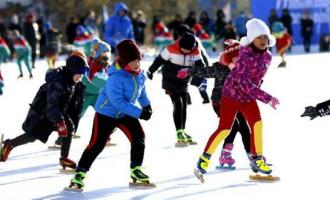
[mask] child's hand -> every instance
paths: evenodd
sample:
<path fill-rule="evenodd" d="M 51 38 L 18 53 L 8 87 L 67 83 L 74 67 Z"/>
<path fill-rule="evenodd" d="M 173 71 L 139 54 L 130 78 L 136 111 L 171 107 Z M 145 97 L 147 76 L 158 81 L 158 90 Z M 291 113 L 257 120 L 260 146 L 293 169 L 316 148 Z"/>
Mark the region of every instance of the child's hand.
<path fill-rule="evenodd" d="M 272 97 L 268 104 L 270 104 L 275 110 L 276 108 L 276 106 L 279 105 L 279 100 L 277 98 L 273 97 Z"/>
<path fill-rule="evenodd" d="M 188 68 L 184 68 L 184 69 L 179 70 L 177 74 L 177 78 L 182 79 L 186 78 L 189 74 Z"/>

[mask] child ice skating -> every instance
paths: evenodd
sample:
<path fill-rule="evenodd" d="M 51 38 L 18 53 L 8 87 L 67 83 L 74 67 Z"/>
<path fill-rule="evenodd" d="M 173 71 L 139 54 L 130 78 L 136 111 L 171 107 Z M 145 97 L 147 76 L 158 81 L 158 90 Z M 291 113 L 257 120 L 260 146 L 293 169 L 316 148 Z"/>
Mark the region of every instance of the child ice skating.
<path fill-rule="evenodd" d="M 219 144 L 229 135 L 234 120 L 237 113 L 241 112 L 248 123 L 251 134 L 251 167 L 254 172 L 260 172 L 266 174 L 271 174 L 272 170 L 262 159 L 263 152 L 262 139 L 262 122 L 260 112 L 256 100 L 259 100 L 271 106 L 275 109 L 279 102 L 276 98 L 272 96 L 260 89 L 263 78 L 267 71 L 271 61 L 271 55 L 267 48 L 275 45 L 275 38 L 270 34 L 270 30 L 264 22 L 258 19 L 251 19 L 246 23 L 247 31 L 247 36 L 242 38 L 240 42 L 243 46 L 240 50 L 238 59 L 235 66 L 229 75 L 225 82 L 222 92 L 221 106 L 219 115 L 221 120 L 217 129 L 210 137 L 204 150 L 197 163 L 197 169 L 194 174 L 203 182 L 203 177 L 210 163 L 211 156 L 214 152 Z"/>
<path fill-rule="evenodd" d="M 190 77 L 182 79 L 177 78 L 176 76 L 179 70 L 185 68 L 190 68 L 193 66 L 202 66 L 206 65 L 203 63 L 201 53 L 199 49 L 194 35 L 187 33 L 185 33 L 182 38 L 178 39 L 175 43 L 170 45 L 163 49 L 159 56 L 157 57 L 149 68 L 148 72 L 148 76 L 151 80 L 153 78 L 153 74 L 158 68 L 162 66 L 162 87 L 166 93 L 170 97 L 173 104 L 173 116 L 176 130 L 177 140 L 176 147 L 185 147 L 189 144 L 197 144 L 192 139 L 192 137 L 185 132 L 185 128 L 187 111 L 187 96 L 188 84 Z M 192 82 L 195 80 L 193 78 Z"/>
<path fill-rule="evenodd" d="M 76 173 L 72 179 L 69 186 L 64 190 L 75 191 L 82 191 L 84 185 L 83 181 L 92 164 L 104 148 L 108 138 L 116 127 L 123 131 L 128 138 L 131 144 L 131 152 L 130 175 L 133 181 L 130 186 L 155 187 L 155 185 L 149 182 L 149 176 L 142 172 L 142 165 L 145 147 L 145 135 L 139 119 L 149 120 L 152 114 L 150 103 L 146 93 L 145 84 L 146 77 L 142 72 L 140 66 L 141 54 L 135 42 L 131 40 L 124 40 L 117 45 L 119 55 L 115 63 L 111 65 L 109 72 L 109 76 L 104 87 L 99 95 L 95 106 L 96 112 L 94 117 L 93 130 L 90 142 L 84 151 L 77 166 Z M 136 105 L 137 101 L 141 107 Z"/>
<path fill-rule="evenodd" d="M 183 69 L 178 72 L 178 78 L 184 78 L 188 75 L 195 77 L 211 78 L 215 78 L 214 85 L 211 98 L 214 111 L 219 117 L 219 111 L 221 106 L 221 102 L 222 90 L 224 83 L 228 75 L 235 65 L 238 57 L 240 47 L 241 47 L 240 43 L 235 40 L 229 39 L 224 42 L 225 44 L 225 48 L 224 52 L 219 55 L 219 61 L 208 67 L 202 67 L 196 66 L 190 69 Z M 234 165 L 235 161 L 231 156 L 231 152 L 234 146 L 233 142 L 238 131 L 241 134 L 245 150 L 248 156 L 250 155 L 250 131 L 245 119 L 241 112 L 238 112 L 236 116 L 230 132 L 227 138 L 225 139 L 219 160 L 220 165 L 219 168 L 230 169 L 235 169 Z"/>
<path fill-rule="evenodd" d="M 88 68 L 85 55 L 81 52 L 73 52 L 71 56 L 66 61 L 66 66 L 51 70 L 46 75 L 46 82 L 39 89 L 32 103 L 22 127 L 25 133 L 13 139 L 9 139 L 5 140 L 0 153 L 0 162 L 4 162 L 7 160 L 10 153 L 14 148 L 32 142 L 38 139 L 45 144 L 53 130 L 58 132 L 59 136 L 63 137 L 61 152 L 61 156 L 59 160 L 61 166 L 65 169 L 66 167 L 75 168 L 76 164 L 68 158 L 71 143 L 72 133 L 75 128 L 71 119 L 76 117 L 73 115 L 79 115 L 79 113 L 69 113 L 68 111 L 72 105 L 76 105 L 77 99 L 70 96 L 78 97 L 78 94 L 83 94 L 83 91 L 79 91 L 74 87 L 79 81 Z M 82 100 L 78 102 L 82 105 Z"/>
<path fill-rule="evenodd" d="M 281 56 L 281 63 L 277 66 L 280 67 L 286 67 L 285 54 L 286 52 L 290 47 L 292 43 L 292 38 L 290 34 L 286 31 L 284 26 L 282 22 L 275 22 L 272 27 L 273 36 L 276 38 L 276 49 L 277 53 Z"/>
<path fill-rule="evenodd" d="M 18 32 L 20 31 L 15 30 L 14 33 L 14 37 L 15 37 L 14 41 L 14 45 L 15 53 L 17 60 L 17 66 L 18 64 L 20 74 L 19 74 L 18 78 L 23 78 L 22 63 L 23 61 L 29 73 L 29 77 L 32 78 L 33 78 L 31 66 L 32 62 L 31 57 L 32 54 L 30 45 L 29 44 L 25 38 Z"/>

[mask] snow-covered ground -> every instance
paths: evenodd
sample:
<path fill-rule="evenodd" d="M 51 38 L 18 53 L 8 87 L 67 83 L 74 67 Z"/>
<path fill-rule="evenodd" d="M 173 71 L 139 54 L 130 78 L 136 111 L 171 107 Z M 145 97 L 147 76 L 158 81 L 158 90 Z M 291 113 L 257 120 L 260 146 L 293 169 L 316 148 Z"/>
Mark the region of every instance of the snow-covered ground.
<path fill-rule="evenodd" d="M 85 181 L 86 185 L 83 193 L 74 194 L 62 191 L 64 187 L 68 185 L 72 175 L 63 174 L 59 173 L 59 151 L 52 151 L 47 149 L 47 145 L 52 145 L 57 135 L 55 131 L 46 145 L 38 141 L 34 143 L 18 147 L 12 151 L 8 161 L 0 164 L 0 199 L 104 199 L 241 199 L 330 199 L 329 183 L 330 177 L 328 170 L 330 163 L 330 136 L 329 132 L 330 124 L 330 117 L 318 118 L 312 121 L 307 118 L 299 118 L 306 105 L 314 105 L 319 102 L 330 98 L 330 79 L 329 54 L 292 55 L 287 58 L 288 68 L 275 68 L 280 61 L 275 55 L 271 66 L 264 80 L 263 89 L 279 99 L 281 104 L 276 111 L 269 106 L 259 102 L 264 122 L 264 153 L 268 161 L 273 164 L 273 174 L 280 176 L 281 181 L 274 183 L 249 182 L 248 176 L 253 172 L 249 169 L 249 164 L 239 134 L 236 139 L 233 155 L 236 160 L 237 169 L 233 171 L 220 171 L 215 169 L 220 152 L 220 146 L 212 158 L 212 162 L 204 184 L 200 183 L 193 174 L 196 163 L 210 135 L 218 125 L 218 120 L 212 109 L 210 104 L 204 105 L 196 87 L 190 88 L 193 104 L 188 107 L 187 131 L 198 141 L 198 145 L 185 148 L 174 148 L 176 136 L 172 116 L 172 103 L 161 88 L 161 75 L 155 75 L 153 81 L 147 81 L 147 90 L 152 103 L 154 113 L 150 121 L 142 121 L 146 136 L 146 147 L 144 163 L 145 171 L 157 186 L 155 189 L 139 190 L 130 189 L 127 185 L 130 181 L 129 172 L 129 157 L 130 146 L 128 140 L 119 130 L 113 134 L 113 141 L 117 146 L 105 148 L 94 163 Z M 17 66 L 13 63 L 7 63 L 1 68 L 5 81 L 4 95 L 0 97 L 0 133 L 4 133 L 6 138 L 12 138 L 22 133 L 21 125 L 25 118 L 31 101 L 39 87 L 43 83 L 47 65 L 43 59 L 37 62 L 33 80 L 28 80 L 26 69 L 24 79 L 17 80 L 18 72 Z M 93 115 L 93 110 L 89 109 L 81 121 L 78 131 L 82 138 L 73 140 L 70 158 L 78 161 L 90 138 Z M 143 68 L 147 68 L 153 60 L 149 58 L 142 62 Z M 208 90 L 210 95 L 213 82 L 211 79 Z M 64 64 L 63 60 L 57 64 Z"/>

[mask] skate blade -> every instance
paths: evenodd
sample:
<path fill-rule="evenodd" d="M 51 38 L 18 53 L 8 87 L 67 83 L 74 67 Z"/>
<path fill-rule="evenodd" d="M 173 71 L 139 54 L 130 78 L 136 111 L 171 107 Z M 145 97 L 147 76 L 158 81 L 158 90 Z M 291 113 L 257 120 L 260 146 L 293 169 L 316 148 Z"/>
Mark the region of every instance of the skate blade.
<path fill-rule="evenodd" d="M 59 169 L 59 172 L 63 174 L 74 174 L 76 171 L 76 169 Z"/>
<path fill-rule="evenodd" d="M 228 166 L 220 165 L 215 167 L 217 168 L 215 169 L 224 170 L 234 170 L 237 168 L 234 166 Z"/>
<path fill-rule="evenodd" d="M 65 187 L 64 190 L 65 191 L 79 193 L 80 193 L 84 190 L 81 188 L 76 187 L 72 186 L 74 187 Z"/>
<path fill-rule="evenodd" d="M 73 134 L 72 137 L 74 139 L 78 139 L 82 137 L 79 135 Z"/>
<path fill-rule="evenodd" d="M 48 146 L 48 149 L 51 150 L 60 150 L 61 148 L 61 146 L 55 145 L 51 146 Z"/>
<path fill-rule="evenodd" d="M 281 179 L 277 176 L 267 175 L 262 175 L 256 174 L 254 175 L 250 175 L 249 178 L 250 180 L 257 181 L 272 182 L 278 181 Z"/>
<path fill-rule="evenodd" d="M 176 144 L 175 142 L 175 147 L 180 147 L 178 148 L 184 147 L 188 147 L 188 144 L 185 142 L 177 142 Z"/>
<path fill-rule="evenodd" d="M 113 146 L 117 146 L 117 144 L 115 143 L 106 143 L 107 148 L 108 147 Z"/>
<path fill-rule="evenodd" d="M 204 178 L 202 173 L 200 173 L 198 169 L 194 169 L 194 173 L 196 177 L 200 180 L 201 183 L 204 183 Z"/>
<path fill-rule="evenodd" d="M 129 188 L 140 189 L 151 189 L 156 187 L 157 186 L 153 183 L 136 182 L 134 184 L 134 182 L 130 182 L 129 184 Z"/>
<path fill-rule="evenodd" d="M 197 145 L 199 143 L 192 141 L 190 142 L 186 142 L 190 145 Z"/>

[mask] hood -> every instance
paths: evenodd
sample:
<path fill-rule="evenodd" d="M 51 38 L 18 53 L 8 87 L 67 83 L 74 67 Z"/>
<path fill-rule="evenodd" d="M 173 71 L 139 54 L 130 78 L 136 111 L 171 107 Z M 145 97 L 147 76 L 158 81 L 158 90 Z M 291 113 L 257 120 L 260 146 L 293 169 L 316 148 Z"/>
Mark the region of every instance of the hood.
<path fill-rule="evenodd" d="M 70 85 L 74 85 L 74 83 L 72 77 L 72 76 L 68 70 L 67 71 L 65 67 L 59 67 L 61 68 L 52 69 L 48 70 L 45 77 L 45 81 L 48 82 L 54 82 L 65 83 Z"/>
<path fill-rule="evenodd" d="M 128 8 L 126 4 L 124 3 L 116 3 L 115 6 L 114 11 L 114 15 L 119 15 L 119 11 L 124 10 L 125 10 L 127 14 L 128 10 Z"/>

